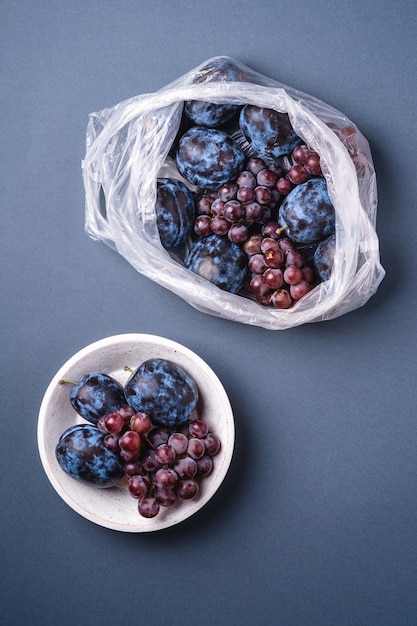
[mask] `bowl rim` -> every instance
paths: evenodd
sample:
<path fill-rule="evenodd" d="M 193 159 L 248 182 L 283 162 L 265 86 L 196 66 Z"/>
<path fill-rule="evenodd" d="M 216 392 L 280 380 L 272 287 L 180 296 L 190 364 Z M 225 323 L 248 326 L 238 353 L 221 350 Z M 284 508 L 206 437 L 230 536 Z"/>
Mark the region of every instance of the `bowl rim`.
<path fill-rule="evenodd" d="M 53 488 L 66 504 L 81 516 L 98 525 L 114 530 L 133 533 L 157 531 L 176 525 L 192 516 L 198 511 L 213 497 L 225 478 L 232 461 L 235 439 L 235 428 L 233 411 L 228 397 L 222 383 L 217 375 L 202 357 L 183 345 L 173 340 L 157 335 L 146 333 L 124 333 L 108 336 L 90 343 L 79 350 L 63 363 L 49 383 L 40 404 L 37 427 L 37 437 L 38 451 L 43 468 Z M 156 524 L 151 524 L 149 519 L 145 525 L 138 514 L 138 524 L 124 524 L 112 519 L 105 520 L 84 507 L 65 491 L 60 479 L 60 475 L 51 464 L 48 457 L 48 449 L 44 435 L 51 403 L 56 392 L 59 380 L 65 377 L 66 372 L 92 353 L 116 345 L 122 345 L 145 344 L 167 349 L 179 354 L 184 358 L 195 364 L 196 368 L 204 371 L 214 384 L 227 417 L 227 445 L 223 445 L 221 449 L 222 460 L 215 482 L 207 496 L 194 501 L 186 501 L 192 505 L 175 516 L 167 515 L 163 521 L 158 521 L 158 516 L 154 519 Z M 62 478 L 66 477 L 62 471 Z"/>

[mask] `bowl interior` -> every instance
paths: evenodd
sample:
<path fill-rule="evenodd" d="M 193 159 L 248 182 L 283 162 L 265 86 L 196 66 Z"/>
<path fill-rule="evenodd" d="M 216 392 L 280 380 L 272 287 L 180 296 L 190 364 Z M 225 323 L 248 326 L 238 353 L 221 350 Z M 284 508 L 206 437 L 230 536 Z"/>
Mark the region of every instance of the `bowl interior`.
<path fill-rule="evenodd" d="M 45 471 L 53 487 L 65 502 L 75 511 L 92 522 L 105 527 L 126 532 L 147 532 L 165 528 L 181 522 L 203 507 L 218 489 L 228 470 L 232 458 L 234 443 L 234 422 L 232 410 L 228 397 L 218 377 L 201 358 L 188 349 L 173 341 L 158 336 L 139 334 L 127 334 L 105 338 L 86 347 L 69 359 L 56 374 L 47 388 L 40 409 L 38 424 L 38 444 L 40 457 Z M 123 367 L 135 368 L 148 358 L 163 358 L 177 363 L 196 381 L 199 391 L 198 413 L 208 422 L 211 429 L 220 437 L 222 445 L 219 453 L 213 458 L 214 468 L 211 475 L 202 480 L 199 494 L 191 500 L 181 501 L 168 508 L 161 507 L 160 513 L 153 519 L 142 518 L 137 511 L 137 501 L 128 494 L 125 478 L 113 488 L 101 489 L 82 484 L 68 476 L 58 465 L 55 455 L 55 447 L 61 434 L 70 426 L 79 423 L 86 423 L 73 409 L 69 401 L 70 385 L 60 385 L 58 380 L 65 379 L 77 381 L 90 371 L 100 371 L 110 375 L 123 384 L 130 374 Z"/>

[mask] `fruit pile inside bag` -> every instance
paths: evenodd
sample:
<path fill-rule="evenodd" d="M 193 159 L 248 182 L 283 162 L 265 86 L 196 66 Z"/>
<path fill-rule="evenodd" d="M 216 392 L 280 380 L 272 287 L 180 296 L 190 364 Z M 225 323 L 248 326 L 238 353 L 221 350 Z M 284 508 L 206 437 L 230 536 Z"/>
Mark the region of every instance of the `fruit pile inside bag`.
<path fill-rule="evenodd" d="M 368 144 L 353 123 L 332 108 L 308 96 L 282 86 L 227 57 L 216 57 L 154 95 L 142 96 L 90 117 L 88 151 L 83 166 L 86 191 L 86 231 L 94 238 L 102 239 L 121 253 L 137 270 L 182 296 L 195 307 L 209 313 L 248 323 L 278 329 L 335 317 L 364 304 L 375 291 L 385 273 L 379 262 L 379 246 L 375 230 L 376 212 L 376 181 Z M 147 156 L 147 171 L 141 169 Z"/>

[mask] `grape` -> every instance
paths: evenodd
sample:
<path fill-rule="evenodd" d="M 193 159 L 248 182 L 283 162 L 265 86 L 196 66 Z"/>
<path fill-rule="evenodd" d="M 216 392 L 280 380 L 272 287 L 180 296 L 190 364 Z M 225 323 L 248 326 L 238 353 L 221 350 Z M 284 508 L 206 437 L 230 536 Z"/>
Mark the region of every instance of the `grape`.
<path fill-rule="evenodd" d="M 209 129 L 199 126 L 195 126 L 189 130 L 181 137 L 176 158 L 177 166 L 180 173 L 188 182 L 202 189 L 213 189 L 230 180 L 237 174 L 242 167 L 245 159 L 244 153 L 229 135 L 219 130 Z"/>
<path fill-rule="evenodd" d="M 225 238 L 219 237 L 216 233 L 197 240 L 192 246 L 186 259 L 185 264 L 188 269 L 222 289 L 236 294 L 241 288 L 247 273 L 247 257 L 241 247 Z"/>
<path fill-rule="evenodd" d="M 277 180 L 276 187 L 279 193 L 283 195 L 288 195 L 293 188 L 294 188 L 294 184 L 290 179 L 285 177 L 282 177 Z"/>
<path fill-rule="evenodd" d="M 235 200 L 230 200 L 226 202 L 223 208 L 223 216 L 230 222 L 235 222 L 239 220 L 243 215 L 244 211 L 239 201 Z"/>
<path fill-rule="evenodd" d="M 197 461 L 189 456 L 187 456 L 177 459 L 173 467 L 178 476 L 182 478 L 187 477 L 193 477 L 197 472 L 198 467 L 197 465 Z M 188 448 L 188 442 L 187 445 Z"/>
<path fill-rule="evenodd" d="M 122 461 L 117 453 L 106 448 L 104 441 L 104 436 L 93 424 L 80 424 L 70 427 L 61 434 L 55 449 L 56 459 L 64 472 L 81 483 L 93 485 L 100 488 L 106 488 L 114 485 L 124 476 L 124 469 Z"/>
<path fill-rule="evenodd" d="M 123 406 L 119 408 L 117 412 L 122 416 L 126 424 L 128 424 L 130 420 L 130 419 L 134 414 L 135 412 L 133 408 L 126 404 L 126 405 Z"/>
<path fill-rule="evenodd" d="M 176 453 L 174 448 L 168 444 L 161 444 L 156 448 L 155 453 L 155 457 L 161 465 L 169 464 L 174 461 L 176 457 Z"/>
<path fill-rule="evenodd" d="M 203 440 L 205 446 L 206 452 L 209 456 L 215 456 L 219 452 L 221 447 L 221 443 L 220 439 L 215 433 L 209 432 Z"/>
<path fill-rule="evenodd" d="M 131 430 L 127 430 L 119 439 L 119 445 L 121 449 L 127 452 L 139 452 L 141 445 L 141 440 L 140 435 L 136 432 Z"/>
<path fill-rule="evenodd" d="M 116 380 L 106 374 L 99 372 L 90 372 L 81 378 L 79 382 L 74 382 L 66 380 L 59 381 L 60 384 L 69 383 L 74 385 L 70 393 L 70 402 L 75 411 L 82 417 L 93 424 L 97 424 L 98 419 L 101 417 L 117 411 L 122 406 L 126 404 L 123 388 Z"/>
<path fill-rule="evenodd" d="M 305 145 L 303 144 L 295 147 L 292 153 L 292 158 L 294 162 L 298 164 L 303 165 L 305 164 L 308 156 L 309 156 L 310 152 L 309 148 Z"/>
<path fill-rule="evenodd" d="M 242 170 L 239 174 L 236 180 L 237 186 L 240 188 L 244 187 L 247 188 L 255 188 L 256 184 L 256 178 L 254 173 L 248 170 Z M 264 168 L 264 164 L 262 163 L 262 164 Z"/>
<path fill-rule="evenodd" d="M 257 175 L 256 180 L 258 185 L 267 187 L 272 189 L 275 185 L 277 181 L 277 176 L 275 172 L 268 168 L 263 168 Z"/>
<path fill-rule="evenodd" d="M 123 460 L 126 463 L 124 464 L 129 463 L 136 462 L 139 458 L 140 454 L 140 450 L 132 450 L 120 449 L 120 455 Z"/>
<path fill-rule="evenodd" d="M 301 184 L 305 182 L 309 179 L 309 174 L 305 168 L 301 165 L 294 165 L 288 170 L 287 175 L 288 179 L 295 185 Z"/>
<path fill-rule="evenodd" d="M 177 496 L 182 499 L 190 499 L 194 497 L 198 493 L 199 487 L 197 480 L 194 478 L 189 478 L 187 479 L 180 479 L 177 489 Z"/>
<path fill-rule="evenodd" d="M 236 198 L 238 188 L 237 184 L 232 181 L 228 181 L 219 187 L 217 191 L 217 197 L 222 201 L 226 203 L 231 200 Z"/>
<path fill-rule="evenodd" d="M 146 518 L 152 518 L 158 515 L 160 509 L 160 505 L 154 497 L 146 497 L 139 500 L 138 505 L 138 510 L 140 515 Z"/>
<path fill-rule="evenodd" d="M 324 281 L 329 280 L 331 273 L 334 260 L 334 256 L 336 241 L 336 234 L 334 234 L 319 243 L 314 254 L 313 261 L 316 272 L 321 280 Z"/>
<path fill-rule="evenodd" d="M 122 416 L 118 412 L 114 412 L 104 416 L 103 421 L 108 433 L 117 433 L 117 434 L 121 432 L 124 426 L 125 422 Z"/>
<path fill-rule="evenodd" d="M 284 282 L 284 278 L 283 274 L 282 269 L 278 268 L 268 268 L 263 274 L 263 282 L 271 289 L 277 289 L 281 287 Z"/>
<path fill-rule="evenodd" d="M 155 427 L 149 432 L 148 436 L 148 440 L 153 447 L 155 448 L 164 443 L 167 443 L 172 432 L 170 428 L 166 427 Z"/>
<path fill-rule="evenodd" d="M 262 159 L 258 158 L 253 158 L 253 157 L 248 160 L 247 166 L 247 170 L 253 174 L 256 177 L 259 172 L 263 169 L 265 168 L 265 163 Z"/>
<path fill-rule="evenodd" d="M 204 455 L 205 451 L 205 446 L 202 440 L 198 438 L 190 438 L 187 449 L 187 453 L 192 459 L 196 460 L 200 458 Z"/>
<path fill-rule="evenodd" d="M 270 290 L 269 286 L 265 283 L 261 274 L 257 274 L 252 277 L 249 285 L 251 290 L 257 297 L 261 297 L 268 296 Z"/>
<path fill-rule="evenodd" d="M 189 416 L 196 406 L 198 399 L 198 390 L 194 379 L 186 373 L 182 367 L 175 363 L 165 359 L 151 358 L 142 363 L 131 375 L 125 385 L 125 395 L 128 402 L 137 412 L 145 412 L 151 416 L 153 423 L 160 425 L 172 426 L 186 422 Z"/>
<path fill-rule="evenodd" d="M 233 118 L 240 111 L 240 106 L 227 103 L 218 104 L 204 101 L 192 100 L 187 100 L 184 105 L 184 111 L 188 118 L 195 123 L 195 124 L 212 128 L 224 124 Z"/>
<path fill-rule="evenodd" d="M 249 257 L 255 254 L 259 254 L 261 251 L 262 235 L 251 235 L 244 244 L 243 248 L 245 252 Z"/>
<path fill-rule="evenodd" d="M 240 187 L 237 193 L 237 200 L 243 204 L 247 204 L 253 202 L 255 199 L 255 191 L 253 188 L 249 187 Z"/>
<path fill-rule="evenodd" d="M 215 216 L 223 216 L 223 211 L 225 203 L 225 200 L 222 199 L 218 197 L 216 197 L 212 202 L 209 213 L 213 214 Z"/>
<path fill-rule="evenodd" d="M 292 299 L 290 293 L 285 289 L 278 289 L 272 293 L 270 301 L 275 308 L 282 309 L 289 309 L 292 305 Z"/>
<path fill-rule="evenodd" d="M 126 475 L 126 476 L 131 477 L 135 475 L 139 475 L 141 474 L 143 470 L 142 465 L 139 461 L 135 461 L 133 462 L 125 463 L 124 467 L 124 471 Z"/>
<path fill-rule="evenodd" d="M 260 274 L 264 272 L 267 268 L 264 257 L 263 253 L 258 253 L 253 255 L 249 258 L 248 265 L 250 272 L 256 274 Z"/>
<path fill-rule="evenodd" d="M 313 243 L 330 235 L 334 232 L 335 224 L 335 211 L 328 195 L 326 181 L 322 178 L 313 178 L 301 185 L 296 186 L 286 197 L 279 210 L 279 222 L 287 227 L 288 236 L 297 243 Z"/>
<path fill-rule="evenodd" d="M 279 249 L 269 248 L 264 252 L 263 257 L 266 265 L 271 268 L 279 268 L 283 261 L 284 256 L 282 251 Z"/>
<path fill-rule="evenodd" d="M 151 484 L 150 480 L 147 476 L 139 475 L 134 475 L 129 478 L 128 483 L 128 490 L 131 496 L 138 499 L 146 497 Z"/>
<path fill-rule="evenodd" d="M 173 505 L 178 499 L 177 493 L 174 489 L 170 488 L 165 488 L 159 487 L 155 490 L 154 495 L 155 499 L 161 506 L 165 507 L 169 507 Z"/>
<path fill-rule="evenodd" d="M 312 289 L 312 285 L 305 280 L 304 279 L 299 282 L 300 283 L 290 285 L 290 293 L 291 297 L 295 300 L 299 300 L 305 295 Z"/>
<path fill-rule="evenodd" d="M 242 244 L 247 240 L 248 236 L 248 228 L 242 223 L 235 223 L 230 226 L 228 233 L 228 237 L 231 242 L 238 244 Z"/>
<path fill-rule="evenodd" d="M 144 455 L 140 459 L 142 466 L 144 470 L 151 473 L 156 471 L 162 466 L 156 458 L 155 450 L 149 448 Z"/>
<path fill-rule="evenodd" d="M 304 257 L 302 253 L 298 250 L 297 250 L 293 248 L 287 250 L 285 253 L 285 262 L 287 266 L 292 265 L 294 265 L 301 268 L 303 266 L 304 262 Z"/>
<path fill-rule="evenodd" d="M 240 113 L 239 122 L 240 128 L 253 149 L 261 155 L 276 158 L 291 153 L 297 144 L 301 141 L 294 131 L 288 116 L 286 113 L 278 112 L 272 109 L 262 108 L 248 104 L 243 107 Z"/>
<path fill-rule="evenodd" d="M 303 270 L 299 267 L 295 265 L 288 265 L 284 271 L 284 275 L 283 276 L 286 283 L 290 285 L 295 285 L 303 280 Z"/>
<path fill-rule="evenodd" d="M 277 233 L 279 226 L 278 222 L 274 221 L 269 221 L 263 225 L 261 230 L 262 236 L 263 238 L 274 239 L 278 241 L 279 237 Z"/>
<path fill-rule="evenodd" d="M 261 252 L 264 253 L 269 249 L 279 250 L 282 252 L 279 244 L 278 240 L 271 237 L 264 236 L 261 243 Z M 281 263 L 284 257 L 283 252 L 281 261 Z"/>
<path fill-rule="evenodd" d="M 211 222 L 211 233 L 219 235 L 224 235 L 228 233 L 230 226 L 230 222 L 224 217 L 216 215 Z"/>
<path fill-rule="evenodd" d="M 251 223 L 260 223 L 263 217 L 263 213 L 261 205 L 255 201 L 249 203 L 245 205 L 245 218 L 246 222 Z"/>
<path fill-rule="evenodd" d="M 161 178 L 157 180 L 157 197 L 155 206 L 157 225 L 162 245 L 168 249 L 185 242 L 191 233 L 192 229 L 192 225 L 195 213 L 195 203 L 194 196 L 184 183 L 176 179 Z"/>
<path fill-rule="evenodd" d="M 109 433 L 104 436 L 104 440 L 103 441 L 106 448 L 112 451 L 116 451 L 120 450 L 119 439 L 119 434 L 117 433 Z"/>
<path fill-rule="evenodd" d="M 189 432 L 190 434 L 199 438 L 202 438 L 206 436 L 208 432 L 209 428 L 207 423 L 204 420 L 198 419 L 196 420 L 195 420 L 189 424 Z"/>
<path fill-rule="evenodd" d="M 195 219 L 194 224 L 194 230 L 195 234 L 201 237 L 206 236 L 212 233 L 211 224 L 212 221 L 209 215 L 200 215 Z"/>
<path fill-rule="evenodd" d="M 255 189 L 255 196 L 256 200 L 259 204 L 264 205 L 268 204 L 271 200 L 272 198 L 272 194 L 271 189 L 265 186 L 257 186 Z"/>
<path fill-rule="evenodd" d="M 318 176 L 322 176 L 322 172 L 320 158 L 318 154 L 315 153 L 311 153 L 307 158 L 305 165 L 306 170 L 312 175 Z"/>
<path fill-rule="evenodd" d="M 139 434 L 147 434 L 151 429 L 153 425 L 150 417 L 147 413 L 141 412 L 137 412 L 132 415 L 129 422 L 131 430 L 135 431 Z"/>
<path fill-rule="evenodd" d="M 205 477 L 211 474 L 213 470 L 214 464 L 213 466 L 213 461 L 211 457 L 207 455 L 205 455 L 196 461 L 197 465 L 197 472 L 198 476 Z"/>
<path fill-rule="evenodd" d="M 214 199 L 210 193 L 205 193 L 199 197 L 196 202 L 196 215 L 208 215 L 210 212 L 211 206 Z"/>
<path fill-rule="evenodd" d="M 154 481 L 157 487 L 167 488 L 171 488 L 175 486 L 178 480 L 178 475 L 175 470 L 169 467 L 165 467 L 157 470 L 155 476 Z"/>
<path fill-rule="evenodd" d="M 176 451 L 176 455 L 180 455 L 185 454 L 188 446 L 188 439 L 186 435 L 182 433 L 174 432 L 176 433 L 171 434 L 168 440 L 168 444 Z"/>

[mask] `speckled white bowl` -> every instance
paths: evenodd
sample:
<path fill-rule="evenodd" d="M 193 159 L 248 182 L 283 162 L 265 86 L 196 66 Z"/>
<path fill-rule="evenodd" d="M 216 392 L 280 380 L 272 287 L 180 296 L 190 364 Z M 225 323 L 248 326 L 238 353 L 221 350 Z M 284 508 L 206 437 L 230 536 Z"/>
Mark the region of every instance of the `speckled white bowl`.
<path fill-rule="evenodd" d="M 134 533 L 155 531 L 172 526 L 188 518 L 202 508 L 213 496 L 223 481 L 231 463 L 235 436 L 233 413 L 228 397 L 219 379 L 207 364 L 193 352 L 172 340 L 147 334 L 123 334 L 102 339 L 84 348 L 68 360 L 56 374 L 48 386 L 40 408 L 38 423 L 38 448 L 43 467 L 53 487 L 65 502 L 75 511 L 87 519 L 101 526 L 120 531 Z M 220 438 L 222 444 L 220 452 L 214 458 L 214 469 L 211 475 L 203 480 L 198 496 L 191 500 L 181 501 L 168 508 L 161 507 L 160 513 L 153 519 L 142 518 L 137 511 L 137 501 L 128 494 L 125 479 L 113 488 L 101 489 L 82 484 L 65 474 L 58 464 L 55 455 L 55 446 L 60 436 L 68 427 L 77 423 L 86 423 L 72 408 L 69 399 L 69 386 L 58 384 L 60 379 L 78 380 L 90 371 L 101 371 L 110 375 L 123 384 L 129 375 L 124 366 L 135 368 L 142 362 L 153 357 L 164 358 L 180 365 L 197 383 L 200 396 L 198 411 Z"/>

